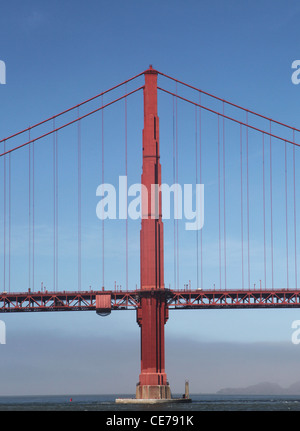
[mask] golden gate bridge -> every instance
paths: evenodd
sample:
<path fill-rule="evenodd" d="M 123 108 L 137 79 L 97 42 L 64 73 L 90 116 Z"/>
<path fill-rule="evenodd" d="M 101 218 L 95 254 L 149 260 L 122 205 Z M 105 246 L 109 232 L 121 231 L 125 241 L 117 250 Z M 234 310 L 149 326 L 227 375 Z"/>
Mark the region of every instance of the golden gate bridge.
<path fill-rule="evenodd" d="M 300 144 L 295 140 L 300 130 L 218 97 L 158 71 L 150 66 L 147 70 L 73 107 L 1 140 L 0 156 L 3 171 L 2 232 L 3 259 L 0 304 L 0 313 L 33 312 L 93 311 L 104 317 L 117 310 L 135 310 L 141 331 L 141 368 L 136 391 L 136 400 L 172 400 L 172 395 L 165 368 L 165 327 L 171 310 L 278 308 L 300 307 L 300 293 L 298 289 L 297 230 L 297 160 Z M 81 130 L 84 120 L 97 113 L 102 113 L 101 181 L 105 181 L 104 144 L 104 111 L 123 100 L 125 109 L 125 174 L 128 175 L 128 126 L 127 101 L 134 94 L 142 92 L 144 101 L 141 184 L 149 191 L 147 196 L 141 196 L 140 267 L 140 286 L 130 290 L 128 278 L 129 257 L 128 250 L 128 221 L 126 217 L 125 247 L 122 251 L 125 257 L 125 288 L 118 288 L 105 284 L 105 223 L 102 219 L 102 263 L 102 280 L 98 289 L 82 289 L 82 139 Z M 174 219 L 172 253 L 174 260 L 174 288 L 165 284 L 165 266 L 164 227 L 162 211 L 162 194 L 160 189 L 150 189 L 153 184 L 162 185 L 162 170 L 160 152 L 160 126 L 158 112 L 158 92 L 172 99 L 173 137 L 173 179 L 177 184 L 180 159 L 178 148 L 178 101 L 193 106 L 195 123 L 195 153 L 193 162 L 196 183 L 205 183 L 203 146 L 205 125 L 204 112 L 214 119 L 215 123 L 206 122 L 214 127 L 216 148 L 216 230 L 218 238 L 217 256 L 218 282 L 211 286 L 206 285 L 203 275 L 206 249 L 203 245 L 203 232 L 196 230 L 196 249 L 194 253 L 196 262 L 196 289 L 180 283 L 180 251 L 178 221 Z M 58 154 L 64 129 L 77 126 L 77 188 L 78 290 L 58 290 L 58 188 L 63 186 L 58 182 Z M 12 182 L 14 156 L 21 153 L 28 168 L 28 290 L 16 291 L 12 281 L 12 274 L 19 269 L 13 267 L 11 238 L 13 229 Z M 52 166 L 53 203 L 52 207 L 53 237 L 52 247 L 53 287 L 36 288 L 36 205 L 38 181 L 35 168 L 40 162 Z M 260 235 L 260 283 L 252 286 L 251 277 L 252 262 L 250 229 L 256 230 L 256 223 L 250 226 L 251 197 L 250 193 L 249 156 L 250 142 L 254 139 L 251 133 L 255 133 L 255 144 L 259 150 L 255 156 L 255 177 L 262 180 L 253 186 L 260 190 L 254 203 L 254 212 L 259 215 L 262 228 Z M 236 225 L 239 236 L 239 289 L 228 288 L 229 263 L 228 217 L 233 211 L 228 199 L 229 194 L 234 194 L 234 200 L 240 203 Z M 285 253 L 280 252 L 281 271 L 286 273 L 284 284 L 276 288 L 274 238 L 280 229 L 281 246 L 284 238 Z M 39 143 L 52 137 L 52 159 L 39 162 L 36 149 Z M 234 159 L 236 176 L 239 180 L 236 189 L 230 186 L 228 180 L 233 164 Z M 105 103 L 103 97 L 121 88 L 125 88 L 125 93 Z M 278 160 L 274 161 L 273 149 L 280 148 L 282 167 L 278 169 Z M 275 223 L 277 213 L 276 202 L 278 198 L 284 222 Z M 83 113 L 79 110 L 101 100 L 100 106 Z M 128 91 L 127 86 L 139 79 L 144 79 L 143 84 Z M 280 177 L 282 187 L 278 190 L 274 186 L 274 177 Z M 235 127 L 228 140 L 226 133 L 229 123 Z M 156 204 L 156 213 L 154 218 L 150 201 L 154 197 Z M 172 88 L 158 84 L 158 78 L 176 87 Z M 212 107 L 203 102 L 205 96 L 216 104 Z M 190 96 L 180 93 L 179 88 L 188 89 Z M 71 113 L 74 118 L 59 123 Z"/>

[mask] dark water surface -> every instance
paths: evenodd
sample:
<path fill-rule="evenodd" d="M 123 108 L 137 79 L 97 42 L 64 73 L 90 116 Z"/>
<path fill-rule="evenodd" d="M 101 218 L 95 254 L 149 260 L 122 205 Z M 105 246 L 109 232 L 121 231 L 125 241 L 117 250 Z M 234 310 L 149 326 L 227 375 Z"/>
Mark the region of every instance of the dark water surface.
<path fill-rule="evenodd" d="M 172 412 L 180 411 L 188 413 L 199 411 L 300 411 L 300 396 L 259 396 L 215 395 L 191 395 L 193 402 L 188 404 L 176 404 L 148 406 L 126 405 L 119 405 L 114 402 L 116 397 L 125 398 L 130 398 L 130 395 L 120 395 L 116 396 L 110 395 L 68 395 L 66 396 L 38 396 L 0 397 L 0 411 L 94 411 L 121 412 L 132 411 L 137 412 L 141 411 L 148 412 Z"/>

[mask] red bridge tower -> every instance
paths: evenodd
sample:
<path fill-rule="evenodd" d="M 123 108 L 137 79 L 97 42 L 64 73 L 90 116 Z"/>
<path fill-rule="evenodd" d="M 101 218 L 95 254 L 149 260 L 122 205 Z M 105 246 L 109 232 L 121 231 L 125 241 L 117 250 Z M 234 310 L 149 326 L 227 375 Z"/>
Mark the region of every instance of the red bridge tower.
<path fill-rule="evenodd" d="M 161 171 L 159 145 L 159 119 L 157 113 L 157 72 L 150 67 L 145 73 L 144 102 L 143 158 L 142 187 L 142 216 L 140 240 L 141 296 L 140 306 L 137 311 L 137 321 L 141 329 L 141 371 L 136 391 L 136 399 L 171 399 L 171 393 L 165 370 L 165 349 L 164 326 L 168 319 L 168 309 L 166 305 L 166 299 L 164 281 L 164 253 L 162 211 L 161 193 L 159 189 L 161 185 Z"/>

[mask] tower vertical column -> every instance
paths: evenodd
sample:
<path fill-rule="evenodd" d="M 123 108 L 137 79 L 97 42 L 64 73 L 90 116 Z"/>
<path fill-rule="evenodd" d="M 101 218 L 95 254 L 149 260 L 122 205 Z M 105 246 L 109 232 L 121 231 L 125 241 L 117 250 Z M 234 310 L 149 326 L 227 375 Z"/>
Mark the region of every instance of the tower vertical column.
<path fill-rule="evenodd" d="M 170 399 L 171 395 L 165 371 L 165 349 L 164 326 L 168 318 L 168 312 L 165 299 L 164 272 L 164 250 L 161 193 L 159 189 L 161 185 L 161 171 L 159 145 L 159 119 L 157 113 L 157 72 L 150 67 L 145 73 L 144 102 L 143 158 L 142 189 L 142 217 L 140 237 L 141 299 L 141 305 L 137 312 L 137 320 L 141 330 L 141 371 L 136 393 L 137 399 Z"/>

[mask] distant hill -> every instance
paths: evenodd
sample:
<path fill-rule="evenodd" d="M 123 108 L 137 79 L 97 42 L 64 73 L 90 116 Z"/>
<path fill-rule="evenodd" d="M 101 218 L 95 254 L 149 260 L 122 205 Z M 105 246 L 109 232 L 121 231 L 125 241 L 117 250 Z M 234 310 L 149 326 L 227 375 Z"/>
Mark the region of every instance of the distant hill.
<path fill-rule="evenodd" d="M 279 385 L 275 383 L 264 382 L 246 387 L 238 388 L 224 388 L 218 391 L 217 394 L 224 395 L 300 395 L 300 381 L 294 383 L 287 388 L 283 388 Z"/>
<path fill-rule="evenodd" d="M 287 393 L 291 395 L 300 395 L 300 381 L 299 381 L 289 386 L 290 387 L 286 390 L 286 394 Z"/>

